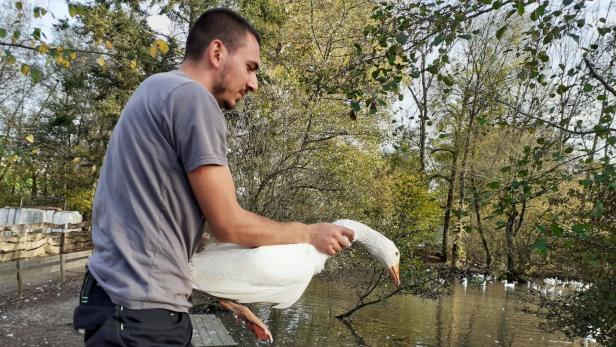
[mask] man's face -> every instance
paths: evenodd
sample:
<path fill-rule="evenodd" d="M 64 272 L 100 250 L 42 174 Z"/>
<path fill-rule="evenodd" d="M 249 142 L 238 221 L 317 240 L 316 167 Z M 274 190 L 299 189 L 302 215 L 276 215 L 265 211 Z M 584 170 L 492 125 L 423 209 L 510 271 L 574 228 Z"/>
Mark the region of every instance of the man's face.
<path fill-rule="evenodd" d="M 260 62 L 260 49 L 257 40 L 253 35 L 246 33 L 244 44 L 236 48 L 235 51 L 229 53 L 221 68 L 218 76 L 215 81 L 213 88 L 213 94 L 222 108 L 227 109 L 233 109 L 241 98 L 251 91 L 256 91 L 258 84 L 256 75 Z"/>

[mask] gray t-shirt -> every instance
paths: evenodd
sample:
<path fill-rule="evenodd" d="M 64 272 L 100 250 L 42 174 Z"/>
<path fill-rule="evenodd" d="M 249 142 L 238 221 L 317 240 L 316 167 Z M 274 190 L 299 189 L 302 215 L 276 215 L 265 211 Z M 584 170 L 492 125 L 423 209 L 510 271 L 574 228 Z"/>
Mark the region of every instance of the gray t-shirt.
<path fill-rule="evenodd" d="M 125 107 L 111 137 L 100 176 L 94 202 L 92 236 L 95 250 L 88 263 L 91 273 L 115 303 L 134 309 L 162 308 L 186 313 L 191 306 L 188 299 L 192 290 L 189 274 L 188 265 L 201 237 L 205 220 L 191 189 L 186 173 L 202 165 L 227 165 L 227 131 L 224 117 L 213 95 L 179 70 L 150 76 L 139 86 Z"/>

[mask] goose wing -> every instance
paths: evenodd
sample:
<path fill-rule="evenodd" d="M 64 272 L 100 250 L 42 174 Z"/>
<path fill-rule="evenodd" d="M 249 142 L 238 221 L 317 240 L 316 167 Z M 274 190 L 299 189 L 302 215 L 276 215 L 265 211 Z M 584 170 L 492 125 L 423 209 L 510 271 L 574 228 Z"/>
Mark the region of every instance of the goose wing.
<path fill-rule="evenodd" d="M 284 308 L 289 306 L 299 299 L 308 285 L 313 275 L 319 272 L 323 269 L 327 256 L 317 251 L 313 246 L 306 244 L 298 244 L 267 246 L 255 248 L 246 248 L 233 244 L 210 244 L 204 251 L 194 256 L 191 262 L 191 274 L 194 289 L 203 291 L 217 297 L 232 299 L 242 303 L 264 302 L 278 304 L 275 308 Z"/>

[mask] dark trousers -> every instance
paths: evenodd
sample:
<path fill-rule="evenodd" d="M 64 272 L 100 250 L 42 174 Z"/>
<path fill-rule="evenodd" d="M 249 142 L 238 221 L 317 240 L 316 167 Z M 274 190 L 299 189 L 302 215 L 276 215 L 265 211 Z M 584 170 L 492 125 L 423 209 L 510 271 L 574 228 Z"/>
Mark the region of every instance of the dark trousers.
<path fill-rule="evenodd" d="M 74 313 L 73 322 L 75 329 L 85 329 L 84 346 L 191 346 L 192 332 L 192 326 L 188 313 L 176 312 L 164 309 L 145 309 L 139 310 L 129 309 L 113 303 L 105 291 L 99 286 L 89 272 L 86 272 L 80 295 L 79 304 Z"/>

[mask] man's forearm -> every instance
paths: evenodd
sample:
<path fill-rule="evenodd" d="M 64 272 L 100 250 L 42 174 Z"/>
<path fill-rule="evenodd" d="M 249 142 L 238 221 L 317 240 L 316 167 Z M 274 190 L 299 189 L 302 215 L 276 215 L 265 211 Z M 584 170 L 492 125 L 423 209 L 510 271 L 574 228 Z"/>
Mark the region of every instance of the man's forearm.
<path fill-rule="evenodd" d="M 204 165 L 188 173 L 188 178 L 195 195 L 212 233 L 218 241 L 234 243 L 247 247 L 257 247 L 267 245 L 298 243 L 310 243 L 318 250 L 324 253 L 332 255 L 349 245 L 354 236 L 351 230 L 329 223 L 321 223 L 308 225 L 296 222 L 287 223 L 277 222 L 250 212 L 243 209 L 237 202 L 235 186 L 228 166 Z"/>
<path fill-rule="evenodd" d="M 311 230 L 309 226 L 305 224 L 297 222 L 289 222 L 287 223 L 274 221 L 270 219 L 242 209 L 236 212 L 232 221 L 223 226 L 211 226 L 214 235 L 218 241 L 234 243 L 247 247 L 257 247 L 267 245 L 298 243 L 309 243 L 311 240 Z"/>

